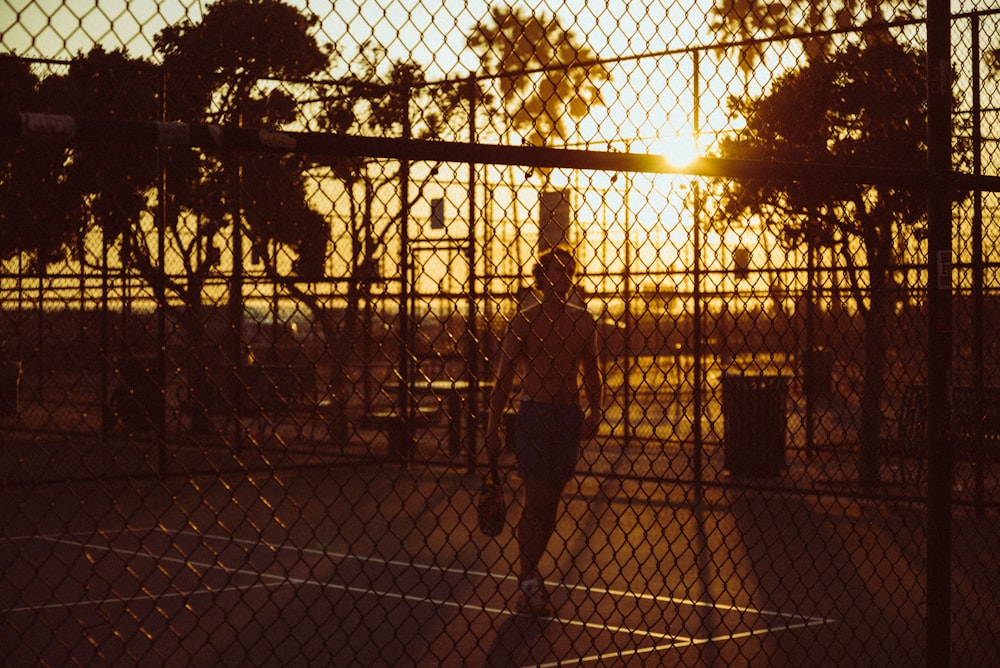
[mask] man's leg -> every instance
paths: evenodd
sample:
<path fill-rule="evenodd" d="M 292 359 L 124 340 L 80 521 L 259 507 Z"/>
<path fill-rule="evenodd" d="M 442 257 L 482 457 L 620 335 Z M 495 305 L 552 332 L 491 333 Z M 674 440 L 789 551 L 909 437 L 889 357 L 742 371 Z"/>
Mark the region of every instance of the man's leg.
<path fill-rule="evenodd" d="M 525 503 L 518 529 L 520 545 L 520 576 L 522 581 L 533 578 L 541 579 L 538 570 L 539 563 L 555 530 L 557 512 L 564 485 L 547 481 L 525 480 Z"/>

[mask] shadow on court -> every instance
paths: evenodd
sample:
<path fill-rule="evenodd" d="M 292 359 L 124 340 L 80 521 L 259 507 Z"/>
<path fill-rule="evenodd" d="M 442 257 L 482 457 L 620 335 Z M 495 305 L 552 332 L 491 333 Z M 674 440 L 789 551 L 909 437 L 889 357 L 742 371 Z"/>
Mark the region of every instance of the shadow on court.
<path fill-rule="evenodd" d="M 212 478 L 111 482 L 4 492 L 1 510 L 13 518 L 0 542 L 2 616 L 0 638 L 4 665 L 139 665 L 392 666 L 681 665 L 841 666 L 869 656 L 885 666 L 923 665 L 923 515 L 915 510 L 833 498 L 733 489 L 712 491 L 697 499 L 683 487 L 581 475 L 570 487 L 555 540 L 542 565 L 553 594 L 553 617 L 533 618 L 513 614 L 517 549 L 510 526 L 494 540 L 476 530 L 474 504 L 479 478 L 454 469 L 370 465 Z M 985 578 L 978 586 L 996 594 L 996 575 L 979 571 L 955 577 L 958 588 L 968 588 L 970 577 Z M 513 480 L 509 523 L 519 516 L 518 482 Z M 996 621 L 984 620 L 983 633 L 995 632 Z"/>

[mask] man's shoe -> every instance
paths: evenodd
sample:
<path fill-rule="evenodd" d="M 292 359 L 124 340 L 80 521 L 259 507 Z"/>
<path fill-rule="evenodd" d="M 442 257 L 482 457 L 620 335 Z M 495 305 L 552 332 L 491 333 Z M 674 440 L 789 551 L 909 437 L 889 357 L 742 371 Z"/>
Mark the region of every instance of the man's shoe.
<path fill-rule="evenodd" d="M 545 587 L 544 583 L 537 579 L 529 579 L 521 582 L 519 587 L 520 591 L 520 595 L 516 607 L 517 613 L 535 616 L 547 616 L 552 614 L 552 610 L 549 606 L 549 593 Z"/>

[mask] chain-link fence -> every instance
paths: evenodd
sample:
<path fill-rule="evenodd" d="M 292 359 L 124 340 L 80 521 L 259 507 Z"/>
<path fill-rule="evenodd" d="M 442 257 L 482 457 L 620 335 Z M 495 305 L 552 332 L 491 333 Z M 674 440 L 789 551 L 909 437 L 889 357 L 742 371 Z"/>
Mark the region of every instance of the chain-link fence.
<path fill-rule="evenodd" d="M 3 461 L 1 653 L 5 664 L 336 665 L 995 665 L 999 651 L 997 342 L 996 135 L 1000 11 L 952 7 L 951 78 L 927 65 L 927 16 L 921 3 L 653 3 L 607 7 L 568 2 L 532 8 L 472 3 L 338 5 L 265 1 L 34 4 L 7 1 L 0 9 L 0 427 Z M 952 96 L 951 255 L 933 247 L 928 202 L 928 107 L 943 78 Z M 479 504 L 495 447 L 507 518 L 497 536 L 485 534 Z M 542 476 L 528 459 L 537 440 L 553 450 L 569 436 L 571 481 Z M 564 297 L 536 264 L 569 247 L 578 270 Z M 947 423 L 948 490 L 935 486 L 934 423 Z M 935 288 L 946 293 L 951 350 L 936 348 Z M 576 446 L 578 423 L 561 417 L 578 398 L 595 435 Z M 931 381 L 934 363 L 948 366 L 947 392 Z M 947 571 L 935 570 L 934 540 L 950 554 Z M 944 526 L 929 519 L 936 504 L 949 512 Z M 594 409 L 595 370 L 603 397 Z"/>

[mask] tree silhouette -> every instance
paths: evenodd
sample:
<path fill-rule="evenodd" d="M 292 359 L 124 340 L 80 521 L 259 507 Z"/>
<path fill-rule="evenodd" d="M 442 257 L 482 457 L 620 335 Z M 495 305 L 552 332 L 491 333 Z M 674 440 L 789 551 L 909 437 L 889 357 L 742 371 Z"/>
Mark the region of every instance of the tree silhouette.
<path fill-rule="evenodd" d="M 27 253 L 40 272 L 49 264 L 64 259 L 66 247 L 75 246 L 80 236 L 80 226 L 77 214 L 78 201 L 65 186 L 66 151 L 62 146 L 54 145 L 25 146 L 15 142 L 1 142 L 0 147 L 0 259 L 8 259 L 22 253 Z M 52 112 L 51 103 L 50 86 L 43 93 L 41 83 L 31 71 L 28 63 L 10 54 L 0 54 L 0 110 L 7 112 Z"/>
<path fill-rule="evenodd" d="M 349 257 L 344 258 L 348 274 L 345 311 L 337 321 L 334 313 L 320 310 L 322 328 L 333 345 L 334 378 L 344 378 L 343 367 L 367 334 L 373 285 L 382 279 L 379 268 L 389 240 L 406 222 L 401 213 L 423 198 L 423 184 L 434 177 L 435 169 L 420 182 L 405 163 L 362 156 L 341 156 L 327 164 L 328 174 L 340 183 L 339 195 L 346 203 L 347 212 L 338 217 L 345 227 L 333 232 L 350 243 Z M 323 98 L 323 110 L 319 120 L 320 128 L 332 133 L 426 139 L 453 139 L 451 127 L 461 120 L 468 120 L 467 86 L 455 81 L 431 82 L 420 65 L 410 60 L 391 60 L 383 46 L 366 42 L 350 66 L 351 74 L 338 80 L 337 85 Z M 398 202 L 404 170 L 411 187 L 408 206 L 390 206 L 389 202 Z M 337 405 L 340 387 L 331 386 L 331 392 Z M 386 209 L 380 216 L 377 208 Z"/>
<path fill-rule="evenodd" d="M 738 69 L 744 78 L 744 84 L 748 83 L 757 68 L 763 61 L 768 45 L 764 38 L 768 36 L 786 34 L 792 31 L 795 27 L 788 14 L 788 4 L 779 2 L 767 2 L 763 0 L 717 0 L 709 13 L 709 29 L 718 37 L 735 39 L 738 43 L 736 50 L 737 55 L 736 62 Z M 715 52 L 720 57 L 725 57 L 725 51 L 720 49 Z"/>
<path fill-rule="evenodd" d="M 186 305 L 186 328 L 193 342 L 201 346 L 203 324 L 200 309 L 205 278 L 220 259 L 216 243 L 232 244 L 229 298 L 230 326 L 226 350 L 236 365 L 244 353 L 239 329 L 243 316 L 241 275 L 245 252 L 252 246 L 265 264 L 265 271 L 277 284 L 299 280 L 313 281 L 322 278 L 329 228 L 325 219 L 310 206 L 305 172 L 310 165 L 299 155 L 202 151 L 195 170 L 167 170 L 170 198 L 167 226 L 185 232 L 176 239 L 187 269 L 186 284 L 178 284 Z M 319 44 L 313 34 L 319 19 L 279 0 L 222 0 L 210 6 L 198 24 L 188 20 L 164 29 L 155 39 L 155 50 L 161 55 L 166 79 L 164 106 L 169 119 L 279 130 L 300 120 L 301 110 L 286 81 L 300 81 L 328 69 L 331 50 Z M 201 363 L 192 366 L 192 383 L 196 396 L 206 397 L 215 389 L 200 375 L 213 351 L 202 351 Z M 287 248 L 295 253 L 294 277 L 281 275 L 279 257 Z M 196 224 L 180 224 L 181 218 L 195 218 Z M 228 228 L 228 237 L 216 239 Z M 229 384 L 237 392 L 237 381 Z"/>
<path fill-rule="evenodd" d="M 575 131 L 577 122 L 591 112 L 594 107 L 603 104 L 600 86 L 610 78 L 607 68 L 597 61 L 597 53 L 578 39 L 575 33 L 564 28 L 557 18 L 497 5 L 490 10 L 490 20 L 477 24 L 468 38 L 468 44 L 480 57 L 484 73 L 495 78 L 498 100 L 511 130 L 522 134 L 523 143 L 534 145 L 566 144 Z M 505 135 L 508 127 L 499 129 Z"/>
<path fill-rule="evenodd" d="M 926 92 L 924 54 L 895 43 L 880 43 L 864 48 L 852 45 L 829 59 L 816 61 L 777 80 L 769 93 L 757 99 L 735 101 L 734 113 L 746 120 L 746 130 L 722 139 L 717 152 L 720 157 L 776 162 L 821 164 L 847 175 L 857 166 L 902 169 L 926 163 Z M 892 272 L 897 238 L 914 238 L 910 231 L 927 220 L 925 192 L 892 185 L 833 180 L 762 180 L 727 182 L 721 187 L 721 214 L 731 218 L 757 216 L 790 248 L 808 244 L 835 249 L 842 257 L 856 304 L 865 319 L 865 357 L 860 471 L 863 481 L 870 483 L 877 479 L 881 406 L 886 350 L 886 323 L 892 307 L 895 286 Z M 956 155 L 967 154 L 960 145 Z"/>
<path fill-rule="evenodd" d="M 149 228 L 143 229 L 142 215 L 150 209 L 150 191 L 158 185 L 159 164 L 156 149 L 124 144 L 102 144 L 98 145 L 76 145 L 68 150 L 65 185 L 78 202 L 79 224 L 84 227 L 95 226 L 101 228 L 106 245 L 121 241 L 123 261 L 150 255 Z M 99 45 L 85 55 L 74 58 L 66 75 L 47 78 L 42 85 L 52 99 L 59 101 L 51 106 L 63 113 L 97 117 L 113 117 L 142 120 L 157 120 L 160 115 L 160 75 L 149 62 L 131 57 L 122 50 L 105 52 Z M 164 302 L 163 283 L 160 274 L 143 273 L 160 302 Z M 86 261 L 82 253 L 78 261 Z"/>
<path fill-rule="evenodd" d="M 310 33 L 318 25 L 318 19 L 278 0 L 223 0 L 211 6 L 200 23 L 185 22 L 165 28 L 155 39 L 156 50 L 162 54 L 168 78 L 166 107 L 173 118 L 277 130 L 298 120 L 300 109 L 294 98 L 277 82 L 300 79 L 325 71 L 329 64 L 331 49 L 320 46 Z M 224 203 L 230 223 L 245 224 L 252 243 L 260 247 L 272 240 L 294 248 L 299 256 L 298 273 L 313 280 L 322 274 L 322 252 L 318 258 L 313 255 L 328 235 L 326 221 L 307 204 L 305 172 L 309 165 L 299 157 L 274 154 L 223 156 L 204 154 L 201 174 L 213 174 L 215 179 L 236 185 L 237 191 L 221 189 L 216 202 L 193 196 L 186 206 L 210 221 L 207 230 L 214 233 L 212 221 L 218 221 L 219 203 Z M 192 194 L 203 191 L 192 184 Z"/>
<path fill-rule="evenodd" d="M 769 2 L 765 0 L 715 0 L 709 14 L 709 29 L 717 38 L 736 40 L 737 66 L 747 81 L 762 62 L 769 45 L 766 40 L 777 36 L 800 35 L 805 55 L 811 60 L 830 55 L 846 41 L 834 31 L 852 26 L 873 27 L 894 19 L 910 18 L 919 4 L 916 0 L 801 0 L 789 2 Z M 868 31 L 863 33 L 861 41 L 867 43 L 888 40 L 886 31 Z M 726 56 L 722 49 L 716 51 L 721 58 Z"/>
<path fill-rule="evenodd" d="M 340 134 L 353 134 L 428 139 L 448 138 L 449 129 L 455 118 L 466 119 L 468 103 L 465 87 L 455 82 L 429 82 L 421 65 L 408 61 L 391 61 L 382 46 L 366 44 L 351 67 L 353 74 L 340 80 L 334 93 L 326 97 L 320 123 L 321 129 Z M 400 222 L 391 217 L 380 228 L 376 228 L 373 207 L 384 187 L 396 188 L 398 173 L 391 161 L 370 159 L 363 156 L 340 157 L 330 164 L 331 174 L 342 183 L 349 207 L 346 233 L 351 242 L 351 275 L 363 281 L 371 280 L 377 258 L 384 249 L 387 235 Z"/>
<path fill-rule="evenodd" d="M 568 145 L 578 129 L 579 121 L 603 104 L 602 85 L 610 80 L 610 71 L 598 59 L 598 54 L 573 32 L 564 28 L 557 17 L 508 6 L 493 6 L 487 20 L 478 23 L 468 37 L 468 45 L 480 58 L 483 81 L 481 96 L 489 118 L 503 141 L 512 142 L 511 134 L 520 134 L 520 144 L 540 146 Z M 552 169 L 528 170 L 528 177 L 537 172 L 545 190 L 549 186 Z M 520 264 L 521 244 L 515 242 L 513 251 L 516 261 Z"/>

